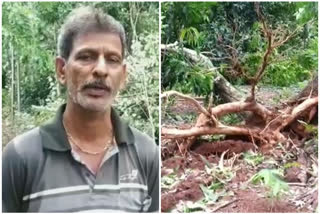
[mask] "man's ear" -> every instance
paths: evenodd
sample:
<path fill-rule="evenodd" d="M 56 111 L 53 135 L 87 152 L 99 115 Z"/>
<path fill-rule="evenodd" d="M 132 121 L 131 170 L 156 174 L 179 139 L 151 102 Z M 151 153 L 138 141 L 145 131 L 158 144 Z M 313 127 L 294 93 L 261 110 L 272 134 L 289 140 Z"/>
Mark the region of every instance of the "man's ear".
<path fill-rule="evenodd" d="M 120 90 L 124 89 L 126 85 L 127 78 L 128 72 L 127 73 L 127 68 L 126 64 L 123 64 L 122 71 L 122 75 L 120 85 Z"/>
<path fill-rule="evenodd" d="M 56 69 L 56 73 L 58 80 L 61 83 L 59 84 L 65 85 L 66 81 L 66 71 L 65 67 L 66 63 L 65 59 L 64 59 L 61 57 L 56 57 L 55 63 Z"/>

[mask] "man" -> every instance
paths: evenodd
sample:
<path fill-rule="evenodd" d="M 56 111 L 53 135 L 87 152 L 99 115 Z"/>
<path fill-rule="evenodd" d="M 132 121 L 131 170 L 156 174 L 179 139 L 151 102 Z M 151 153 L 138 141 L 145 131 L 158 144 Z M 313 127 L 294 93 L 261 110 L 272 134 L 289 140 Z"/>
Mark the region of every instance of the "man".
<path fill-rule="evenodd" d="M 153 212 L 159 210 L 159 162 L 158 149 L 154 142 L 144 134 L 129 126 L 121 120 L 111 105 L 119 90 L 124 86 L 127 74 L 126 67 L 124 63 L 125 47 L 125 33 L 121 24 L 112 17 L 90 7 L 83 7 L 73 11 L 67 19 L 60 32 L 58 44 L 58 56 L 56 60 L 56 71 L 59 82 L 66 86 L 68 95 L 66 105 L 61 106 L 54 120 L 17 137 L 5 147 L 3 154 L 3 212 L 61 212 L 96 211 L 113 212 L 117 211 L 140 212 Z"/>

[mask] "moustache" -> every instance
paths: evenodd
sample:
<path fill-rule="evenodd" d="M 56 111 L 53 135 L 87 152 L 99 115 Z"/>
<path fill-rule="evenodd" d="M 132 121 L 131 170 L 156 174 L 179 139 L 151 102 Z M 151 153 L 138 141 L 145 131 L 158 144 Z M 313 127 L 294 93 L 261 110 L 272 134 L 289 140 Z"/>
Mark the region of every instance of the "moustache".
<path fill-rule="evenodd" d="M 102 80 L 95 80 L 97 81 L 90 82 L 83 85 L 82 90 L 89 89 L 89 88 L 102 89 L 107 91 L 111 91 L 111 87 Z"/>

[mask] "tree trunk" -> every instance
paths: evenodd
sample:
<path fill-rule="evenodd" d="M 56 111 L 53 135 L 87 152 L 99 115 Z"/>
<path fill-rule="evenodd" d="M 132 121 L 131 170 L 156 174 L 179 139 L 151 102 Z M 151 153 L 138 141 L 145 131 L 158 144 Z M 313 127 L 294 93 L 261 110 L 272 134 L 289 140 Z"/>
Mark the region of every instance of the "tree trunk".
<path fill-rule="evenodd" d="M 132 30 L 132 40 L 137 40 L 137 36 L 136 27 L 139 15 L 139 8 L 138 8 L 136 3 L 134 2 L 130 2 L 132 3 L 129 3 L 130 22 Z"/>
<path fill-rule="evenodd" d="M 306 98 L 311 97 L 318 96 L 318 73 L 317 73 L 304 89 L 291 101 L 294 102 L 298 102 Z"/>
<path fill-rule="evenodd" d="M 14 87 L 15 76 L 14 61 L 14 52 L 12 44 L 10 42 L 11 58 L 11 109 L 10 107 L 11 121 L 13 124 L 14 120 L 14 90 L 15 92 Z"/>
<path fill-rule="evenodd" d="M 213 85 L 213 93 L 216 95 L 218 95 L 222 102 L 223 103 L 235 102 L 244 100 L 245 98 L 245 93 L 231 85 L 222 75 L 218 75 L 214 80 Z"/>
<path fill-rule="evenodd" d="M 60 84 L 57 77 L 55 77 L 56 84 L 57 96 L 60 97 L 61 93 L 61 89 Z M 54 33 L 54 44 L 57 44 L 57 37 L 56 33 Z M 54 30 L 55 31 L 53 32 L 57 32 L 57 28 L 56 24 L 53 25 Z M 54 57 L 53 55 L 54 59 L 56 55 L 57 57 L 57 53 L 55 53 Z"/>
<path fill-rule="evenodd" d="M 16 80 L 17 88 L 16 86 L 17 94 L 17 109 L 19 113 L 21 110 L 21 106 L 20 91 L 20 69 L 19 60 L 17 60 L 17 65 L 16 63 L 17 67 L 16 76 Z"/>
<path fill-rule="evenodd" d="M 209 71 L 210 72 L 214 71 L 214 76 L 215 76 L 213 84 L 214 91 L 213 91 L 215 95 L 219 95 L 221 99 L 222 103 L 233 102 L 240 101 L 245 99 L 245 94 L 238 89 L 236 88 L 224 78 L 224 76 L 220 74 L 214 66 L 209 58 L 202 54 L 200 54 L 193 50 L 184 47 L 182 48 L 179 47 L 177 41 L 176 43 L 165 45 L 161 44 L 161 49 L 165 55 L 165 52 L 172 52 L 179 53 L 182 51 L 185 56 L 189 58 L 192 62 L 198 64 Z"/>

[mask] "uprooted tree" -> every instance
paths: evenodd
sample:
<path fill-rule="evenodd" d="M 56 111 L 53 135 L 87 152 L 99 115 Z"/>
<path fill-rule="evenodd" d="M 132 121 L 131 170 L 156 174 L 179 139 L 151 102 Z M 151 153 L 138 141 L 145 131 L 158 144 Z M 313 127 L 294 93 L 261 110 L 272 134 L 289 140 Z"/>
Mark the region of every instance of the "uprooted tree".
<path fill-rule="evenodd" d="M 310 135 L 303 124 L 309 124 L 313 119 L 317 117 L 318 99 L 318 90 L 317 86 L 318 80 L 317 74 L 313 79 L 301 93 L 290 101 L 273 108 L 267 107 L 257 101 L 256 96 L 257 85 L 265 73 L 268 65 L 272 63 L 271 58 L 273 52 L 297 34 L 301 27 L 299 27 L 290 33 L 281 27 L 273 30 L 268 24 L 265 18 L 260 10 L 259 3 L 255 3 L 255 11 L 261 25 L 261 30 L 267 45 L 259 67 L 252 77 L 243 69 L 232 46 L 226 44 L 226 48 L 229 52 L 231 65 L 239 66 L 242 75 L 246 75 L 251 85 L 250 95 L 246 97 L 232 86 L 223 76 L 216 71 L 214 83 L 216 91 L 221 94 L 225 103 L 212 107 L 213 106 L 204 107 L 195 99 L 187 95 L 174 91 L 169 91 L 162 93 L 161 97 L 163 101 L 172 96 L 177 96 L 188 101 L 192 104 L 196 106 L 200 113 L 194 126 L 188 129 L 182 129 L 162 127 L 161 132 L 162 138 L 182 138 L 187 139 L 178 147 L 183 154 L 196 142 L 197 137 L 205 135 L 214 135 L 241 136 L 251 142 L 255 147 L 260 146 L 272 146 L 278 143 L 285 142 L 292 142 L 296 139 L 301 139 Z M 182 50 L 187 58 L 195 62 L 201 63 L 205 69 L 215 70 L 209 58 L 205 56 L 187 48 L 180 48 L 176 42 L 175 44 L 161 45 L 162 52 L 177 52 Z M 236 126 L 223 124 L 219 119 L 228 114 L 240 114 L 245 116 L 245 124 Z"/>

